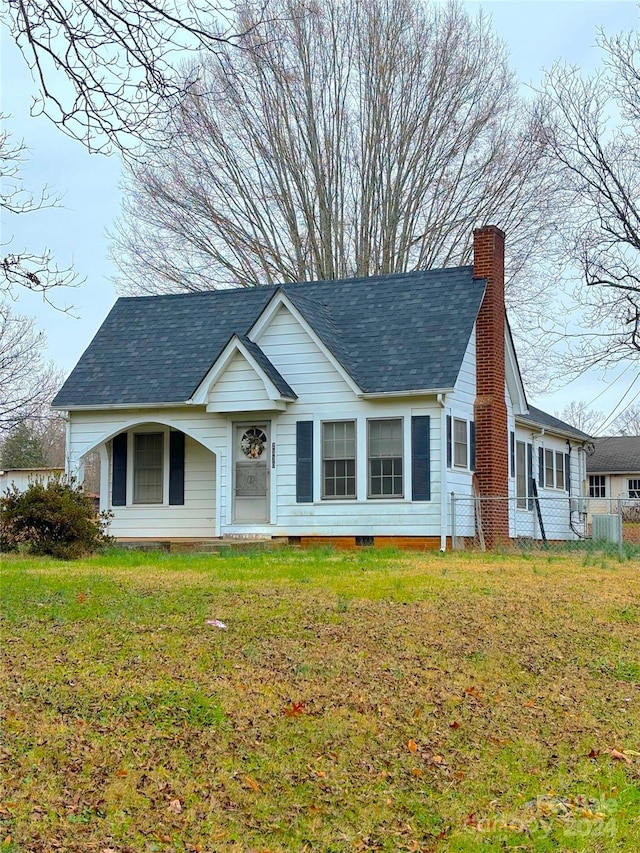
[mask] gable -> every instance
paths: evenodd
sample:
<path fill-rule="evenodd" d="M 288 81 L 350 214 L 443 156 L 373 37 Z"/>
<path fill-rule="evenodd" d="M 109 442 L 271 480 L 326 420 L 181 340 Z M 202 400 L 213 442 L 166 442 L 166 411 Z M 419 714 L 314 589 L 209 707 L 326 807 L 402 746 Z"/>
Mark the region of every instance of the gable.
<path fill-rule="evenodd" d="M 206 397 L 206 405 L 207 411 L 217 412 L 240 411 L 245 411 L 247 406 L 258 406 L 257 410 L 269 408 L 271 403 L 263 380 L 240 352 L 236 352 L 222 374 L 211 384 Z"/>
<path fill-rule="evenodd" d="M 285 304 L 280 304 L 256 335 L 256 343 L 295 391 L 299 398 L 307 398 L 316 394 L 326 394 L 330 392 L 348 393 L 351 397 L 360 391 L 326 350 L 320 341 L 314 339 L 305 326 L 289 309 Z"/>

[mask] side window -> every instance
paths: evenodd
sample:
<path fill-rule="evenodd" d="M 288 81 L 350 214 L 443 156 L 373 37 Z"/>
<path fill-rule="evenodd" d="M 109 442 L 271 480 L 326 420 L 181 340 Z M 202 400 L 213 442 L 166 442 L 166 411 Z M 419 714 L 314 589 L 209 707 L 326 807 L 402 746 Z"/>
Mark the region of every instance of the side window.
<path fill-rule="evenodd" d="M 630 478 L 628 481 L 628 497 L 631 499 L 640 499 L 640 478 Z"/>
<path fill-rule="evenodd" d="M 368 497 L 372 498 L 383 497 L 403 497 L 404 492 L 403 475 L 403 418 L 393 419 L 368 420 Z"/>
<path fill-rule="evenodd" d="M 457 418 L 453 418 L 453 461 L 454 467 L 468 468 L 468 440 L 467 421 Z"/>
<path fill-rule="evenodd" d="M 525 442 L 516 441 L 516 500 L 518 509 L 527 509 L 528 487 L 527 460 L 526 446 Z"/>
<path fill-rule="evenodd" d="M 555 485 L 556 489 L 560 489 L 564 490 L 566 488 L 565 477 L 564 454 L 561 452 L 556 451 L 555 456 L 555 460 L 556 464 L 555 468 L 556 480 Z"/>
<path fill-rule="evenodd" d="M 355 421 L 341 421 L 322 423 L 322 440 L 323 490 L 322 495 L 323 499 L 340 498 L 356 498 L 356 438 Z"/>
<path fill-rule="evenodd" d="M 554 465 L 554 454 L 553 450 L 545 449 L 545 463 L 544 486 L 547 488 L 555 488 Z"/>

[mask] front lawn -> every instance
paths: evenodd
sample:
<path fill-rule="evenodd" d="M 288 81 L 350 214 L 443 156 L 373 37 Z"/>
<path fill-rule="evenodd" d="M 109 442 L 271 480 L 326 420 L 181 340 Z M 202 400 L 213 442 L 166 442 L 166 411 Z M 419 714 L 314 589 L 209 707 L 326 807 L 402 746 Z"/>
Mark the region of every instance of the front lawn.
<path fill-rule="evenodd" d="M 0 851 L 92 853 L 339 851 L 640 851 L 640 562 L 564 555 L 416 554 L 365 549 L 347 553 L 296 550 L 228 556 L 173 556 L 117 552 L 75 563 L 4 557 L 2 563 L 2 685 L 5 740 L 1 748 Z"/>

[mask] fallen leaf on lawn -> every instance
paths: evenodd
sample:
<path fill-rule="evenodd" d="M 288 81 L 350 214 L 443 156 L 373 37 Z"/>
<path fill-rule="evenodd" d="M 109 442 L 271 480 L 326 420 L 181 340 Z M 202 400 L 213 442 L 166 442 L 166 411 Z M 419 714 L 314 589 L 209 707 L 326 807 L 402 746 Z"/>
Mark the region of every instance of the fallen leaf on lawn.
<path fill-rule="evenodd" d="M 84 603 L 87 599 L 87 595 L 83 593 L 78 593 L 76 597 L 76 601 L 79 603 Z"/>
<path fill-rule="evenodd" d="M 464 693 L 474 698 L 480 702 L 481 695 L 477 688 L 473 685 L 464 689 Z"/>
<path fill-rule="evenodd" d="M 523 706 L 526 707 L 531 708 L 535 707 L 536 703 L 536 699 L 532 699 L 525 702 L 524 701 Z"/>
<path fill-rule="evenodd" d="M 623 761 L 628 764 L 632 763 L 631 759 L 624 753 L 614 748 L 610 750 L 610 756 L 616 760 Z"/>
<path fill-rule="evenodd" d="M 419 768 L 412 768 L 412 772 L 411 770 L 413 776 L 419 778 L 423 777 L 423 771 Z"/>
<path fill-rule="evenodd" d="M 595 750 L 592 748 L 589 753 L 587 757 L 591 759 L 597 758 L 600 754 L 600 750 Z"/>
<path fill-rule="evenodd" d="M 409 740 L 407 744 L 407 748 L 413 753 L 417 753 L 418 747 L 415 741 L 413 740 Z"/>
<path fill-rule="evenodd" d="M 116 776 L 119 777 L 125 777 L 128 775 L 128 771 L 125 769 L 121 769 L 116 772 Z"/>
<path fill-rule="evenodd" d="M 439 755 L 436 755 L 432 757 L 431 762 L 434 764 L 439 765 L 443 765 L 447 764 L 443 756 Z"/>
<path fill-rule="evenodd" d="M 180 814 L 182 811 L 182 805 L 179 799 L 172 799 L 167 807 L 168 811 L 174 814 Z"/>
<path fill-rule="evenodd" d="M 3 842 L 3 846 L 7 846 L 8 847 L 12 842 L 12 837 L 11 835 L 7 835 Z"/>
<path fill-rule="evenodd" d="M 305 713 L 305 706 L 304 702 L 290 702 L 292 703 L 283 710 L 284 715 L 288 717 L 296 717 L 301 715 Z"/>
<path fill-rule="evenodd" d="M 455 721 L 451 723 L 450 723 L 449 727 L 454 730 L 460 728 L 460 723 L 456 721 Z"/>
<path fill-rule="evenodd" d="M 244 779 L 245 781 L 254 792 L 260 792 L 260 787 L 257 782 L 256 782 L 250 777 L 245 775 Z"/>

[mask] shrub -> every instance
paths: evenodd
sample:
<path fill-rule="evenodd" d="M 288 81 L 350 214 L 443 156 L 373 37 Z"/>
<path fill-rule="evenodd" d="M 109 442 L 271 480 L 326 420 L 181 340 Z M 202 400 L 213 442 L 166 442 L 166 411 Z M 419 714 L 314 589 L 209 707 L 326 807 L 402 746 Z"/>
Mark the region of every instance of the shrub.
<path fill-rule="evenodd" d="M 71 559 L 100 549 L 111 541 L 106 532 L 110 521 L 110 514 L 104 513 L 96 516 L 92 501 L 75 482 L 68 483 L 61 480 L 51 480 L 47 484 L 33 483 L 23 492 L 14 487 L 6 491 L 0 499 L 0 549 L 4 551 L 16 550 L 22 546 L 35 555 L 48 555 L 62 559 Z"/>

